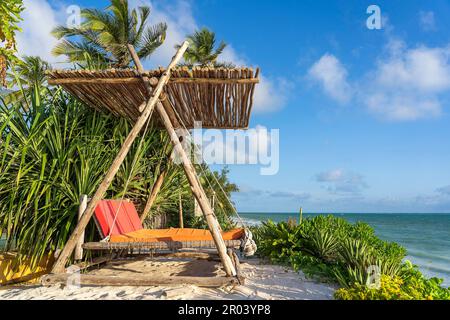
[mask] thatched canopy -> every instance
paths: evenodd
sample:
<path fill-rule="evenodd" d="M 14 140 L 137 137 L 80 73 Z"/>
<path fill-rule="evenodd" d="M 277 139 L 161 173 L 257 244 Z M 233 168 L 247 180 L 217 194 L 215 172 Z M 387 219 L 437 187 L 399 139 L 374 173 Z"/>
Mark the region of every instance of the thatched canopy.
<path fill-rule="evenodd" d="M 191 70 L 187 68 L 177 68 L 172 71 L 170 81 L 165 87 L 161 100 L 167 99 L 174 110 L 173 116 L 180 118 L 187 128 L 194 128 L 194 121 L 202 121 L 202 128 L 233 129 L 244 129 L 248 127 L 250 114 L 252 109 L 255 86 L 259 81 L 259 70 L 254 71 L 248 68 L 227 69 L 223 68 L 195 68 Z M 48 73 L 50 85 L 60 85 L 66 90 L 93 108 L 135 121 L 141 113 L 140 108 L 149 96 L 145 85 L 139 73 L 133 69 L 112 69 L 99 71 L 79 70 L 53 70 Z M 159 70 L 146 71 L 144 75 L 149 79 L 151 84 L 155 85 L 164 72 L 164 68 Z M 178 122 L 174 125 L 180 126 Z"/>

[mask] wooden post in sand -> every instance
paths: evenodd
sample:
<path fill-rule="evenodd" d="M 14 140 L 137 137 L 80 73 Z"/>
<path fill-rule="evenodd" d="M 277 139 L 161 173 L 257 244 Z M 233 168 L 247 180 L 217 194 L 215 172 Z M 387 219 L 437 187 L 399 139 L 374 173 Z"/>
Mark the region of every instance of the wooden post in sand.
<path fill-rule="evenodd" d="M 84 242 L 85 232 L 83 231 L 78 241 L 77 245 L 75 249 L 74 258 L 76 261 L 84 259 L 83 258 L 83 250 L 82 246 Z M 78 220 L 82 220 L 81 219 L 87 207 L 88 199 L 87 195 L 81 195 L 80 198 L 80 204 L 78 212 Z"/>
<path fill-rule="evenodd" d="M 181 193 L 179 193 L 179 226 L 182 230 L 184 227 L 183 215 L 182 198 Z"/>
<path fill-rule="evenodd" d="M 145 222 L 144 221 L 147 217 L 159 192 L 163 183 L 165 177 L 167 173 L 167 169 L 165 169 L 158 177 L 151 190 L 151 192 L 143 212 L 142 213 L 140 217 L 141 222 Z"/>
<path fill-rule="evenodd" d="M 76 227 L 54 265 L 51 273 L 63 273 L 65 270 L 65 266 L 77 243 L 81 235 L 85 229 L 93 214 L 96 207 L 104 195 L 128 153 L 137 136 L 141 131 L 153 112 L 155 106 L 159 101 L 159 97 L 170 78 L 170 71 L 176 66 L 183 56 L 189 45 L 187 40 L 179 49 L 169 65 L 166 72 L 160 78 L 156 87 L 152 92 L 152 96 L 145 103 L 145 108 L 128 135 L 120 150 L 96 192 L 89 203 L 83 216 Z"/>
<path fill-rule="evenodd" d="M 174 146 L 174 150 L 180 159 L 194 195 L 198 202 L 206 219 L 210 231 L 222 262 L 225 271 L 228 276 L 235 276 L 236 272 L 233 263 L 227 253 L 227 249 L 221 233 L 221 229 L 219 224 L 203 188 L 201 185 L 194 167 L 190 159 L 183 148 L 178 135 L 175 130 L 174 126 L 169 115 L 159 98 L 156 104 L 156 108 L 161 120 L 165 127 Z M 144 73 L 144 70 L 139 58 L 134 49 L 130 44 L 128 47 L 133 60 L 141 77 Z M 148 79 L 142 78 L 149 91 L 151 91 L 151 85 Z M 185 42 L 182 47 L 186 45 L 187 47 L 188 42 Z"/>

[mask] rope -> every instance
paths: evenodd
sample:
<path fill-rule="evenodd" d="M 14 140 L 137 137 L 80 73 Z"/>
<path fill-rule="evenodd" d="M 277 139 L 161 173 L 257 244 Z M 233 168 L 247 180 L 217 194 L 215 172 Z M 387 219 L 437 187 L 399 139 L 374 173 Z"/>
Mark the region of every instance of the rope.
<path fill-rule="evenodd" d="M 129 183 L 130 183 L 132 174 L 137 163 L 137 157 L 136 154 L 132 164 L 130 174 L 127 179 L 125 185 L 123 194 L 120 200 L 120 202 L 119 206 L 114 215 L 114 217 L 113 222 L 108 234 L 105 238 L 100 241 L 103 242 L 108 242 L 110 239 L 113 230 L 116 224 L 117 218 L 120 210 L 122 206 Z M 154 108 L 150 114 L 147 121 L 146 126 L 142 135 L 139 142 L 138 151 L 142 146 L 142 144 L 147 133 L 150 121 L 153 113 Z"/>
<path fill-rule="evenodd" d="M 239 220 L 239 221 L 244 228 L 247 228 L 246 225 L 243 220 L 238 213 L 234 205 L 228 197 L 228 196 L 220 183 L 214 174 L 212 174 L 213 177 L 215 181 L 224 195 L 227 201 L 235 214 Z M 188 134 L 192 141 L 192 136 L 181 117 L 177 111 L 176 108 L 172 108 L 174 111 L 179 121 L 183 127 L 184 129 Z M 200 164 L 200 167 L 204 175 L 207 182 L 212 190 L 214 190 L 206 174 L 206 172 Z M 197 150 L 201 152 L 200 148 L 194 143 L 192 143 Z M 228 215 L 227 218 L 229 218 Z"/>

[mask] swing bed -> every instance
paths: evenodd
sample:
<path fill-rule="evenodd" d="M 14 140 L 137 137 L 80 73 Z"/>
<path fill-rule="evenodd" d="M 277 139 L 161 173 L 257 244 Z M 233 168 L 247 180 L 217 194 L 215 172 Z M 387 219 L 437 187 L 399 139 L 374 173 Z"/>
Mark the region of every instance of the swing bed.
<path fill-rule="evenodd" d="M 80 210 L 81 214 L 78 223 L 65 246 L 58 256 L 51 273 L 41 278 L 44 285 L 67 282 L 70 275 L 66 267 L 74 251 L 80 260 L 80 248 L 87 250 L 125 252 L 146 251 L 215 248 L 222 264 L 226 276 L 209 279 L 177 276 L 164 279 L 149 275 L 136 275 L 132 277 L 98 276 L 86 274 L 80 274 L 78 280 L 81 285 L 148 285 L 193 284 L 204 286 L 222 286 L 226 284 L 242 283 L 243 278 L 240 272 L 239 258 L 235 251 L 238 247 L 253 254 L 256 249 L 249 230 L 244 228 L 223 232 L 201 184 L 194 166 L 182 146 L 176 128 L 188 132 L 200 121 L 203 128 L 228 129 L 247 129 L 249 123 L 255 87 L 259 80 L 259 68 L 255 72 L 249 68 L 196 68 L 176 67 L 189 45 L 186 41 L 179 49 L 166 69 L 145 71 L 133 47 L 129 44 L 128 49 L 137 69 L 113 69 L 97 71 L 83 70 L 53 70 L 48 73 L 49 84 L 61 86 L 67 91 L 96 110 L 127 118 L 133 123 L 133 127 L 93 197 Z M 162 128 L 168 132 L 174 151 L 180 159 L 194 195 L 208 225 L 208 230 L 177 228 L 154 230 L 144 229 L 142 224 L 150 210 L 164 178 L 164 173 L 159 176 L 153 187 L 143 213 L 140 218 L 133 203 L 127 200 L 104 200 L 104 195 L 138 135 L 144 136 L 150 124 Z M 93 217 L 103 240 L 99 242 L 83 243 L 85 228 Z M 157 117 L 151 117 L 156 109 Z"/>

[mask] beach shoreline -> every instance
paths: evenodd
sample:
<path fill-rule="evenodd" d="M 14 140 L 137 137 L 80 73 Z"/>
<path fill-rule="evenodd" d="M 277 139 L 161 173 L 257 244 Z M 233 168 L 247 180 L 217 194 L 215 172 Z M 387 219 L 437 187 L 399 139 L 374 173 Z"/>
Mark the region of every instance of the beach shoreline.
<path fill-rule="evenodd" d="M 183 286 L 135 287 L 128 286 L 118 287 L 107 286 L 95 287 L 84 286 L 80 287 L 68 287 L 62 288 L 58 286 L 44 287 L 40 285 L 27 285 L 13 286 L 0 288 L 0 300 L 332 300 L 336 285 L 317 282 L 311 279 L 307 279 L 302 272 L 296 272 L 288 267 L 268 264 L 264 264 L 257 258 L 242 261 L 242 272 L 246 280 L 244 285 L 234 287 L 212 288 L 201 288 L 193 285 Z M 178 262 L 173 260 L 171 267 L 176 267 Z"/>

